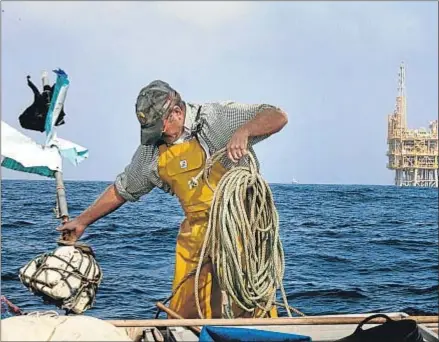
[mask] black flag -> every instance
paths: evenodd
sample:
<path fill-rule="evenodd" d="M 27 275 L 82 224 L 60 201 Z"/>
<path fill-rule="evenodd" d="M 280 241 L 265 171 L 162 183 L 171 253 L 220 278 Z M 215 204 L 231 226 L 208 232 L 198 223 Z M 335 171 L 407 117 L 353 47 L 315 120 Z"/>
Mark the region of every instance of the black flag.
<path fill-rule="evenodd" d="M 27 76 L 27 81 L 28 85 L 32 90 L 34 94 L 34 101 L 19 117 L 20 124 L 23 128 L 27 129 L 32 130 L 43 132 L 45 131 L 45 123 L 50 104 L 53 94 L 55 83 L 51 88 L 49 85 L 45 85 L 41 94 L 36 86 L 30 81 L 30 76 Z M 60 113 L 54 126 L 59 126 L 65 123 L 64 118 L 65 117 L 64 108 L 62 108 Z"/>

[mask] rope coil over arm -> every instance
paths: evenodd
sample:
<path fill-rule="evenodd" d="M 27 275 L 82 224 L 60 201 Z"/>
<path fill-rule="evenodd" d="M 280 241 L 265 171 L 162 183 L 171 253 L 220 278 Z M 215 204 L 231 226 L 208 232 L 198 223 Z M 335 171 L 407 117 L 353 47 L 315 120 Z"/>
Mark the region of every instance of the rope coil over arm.
<path fill-rule="evenodd" d="M 231 169 L 222 177 L 215 191 L 209 183 L 208 175 L 213 164 L 226 154 L 225 148 L 215 153 L 206 163 L 206 168 L 189 182 L 194 186 L 198 185 L 198 180 L 203 177 L 210 189 L 215 192 L 209 215 L 209 220 L 195 276 L 195 289 L 199 288 L 198 284 L 202 264 L 206 258 L 210 256 L 221 288 L 234 303 L 244 311 L 255 314 L 258 308 L 262 317 L 276 304 L 276 290 L 280 289 L 288 316 L 292 317 L 290 309 L 302 315 L 299 311 L 289 307 L 282 281 L 284 274 L 284 254 L 279 235 L 279 220 L 272 193 L 267 183 L 258 172 L 255 160 L 252 154 L 248 153 L 249 167 L 236 167 Z M 196 304 L 200 318 L 204 318 L 201 310 L 198 291 L 195 291 Z M 234 316 L 230 309 L 225 314 L 230 318 Z"/>

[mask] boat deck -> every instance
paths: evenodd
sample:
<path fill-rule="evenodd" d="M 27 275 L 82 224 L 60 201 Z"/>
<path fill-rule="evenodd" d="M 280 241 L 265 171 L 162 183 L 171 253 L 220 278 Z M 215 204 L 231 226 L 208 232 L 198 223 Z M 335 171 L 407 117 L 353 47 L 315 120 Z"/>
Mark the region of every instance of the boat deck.
<path fill-rule="evenodd" d="M 311 337 L 313 342 L 331 342 L 349 335 L 353 333 L 361 320 L 372 315 L 372 313 L 367 314 L 345 315 L 315 316 L 309 316 L 291 319 L 292 324 L 286 324 L 287 318 L 283 320 L 281 325 L 279 324 L 248 325 L 237 323 L 235 319 L 233 324 L 227 325 L 223 320 L 206 320 L 206 325 L 237 326 L 245 328 L 265 330 L 288 333 L 294 333 Z M 143 321 L 138 321 L 130 327 L 128 321 L 109 321 L 120 329 L 124 329 L 133 341 L 137 342 L 141 341 L 148 342 L 178 342 L 199 341 L 198 335 L 188 328 L 190 320 L 180 320 L 185 323 L 179 326 L 179 320 L 166 320 L 155 320 L 157 324 L 153 327 L 153 320 Z M 416 319 L 425 342 L 438 342 L 438 317 L 432 317 L 418 316 Z M 399 312 L 397 313 L 385 313 L 390 317 L 397 320 L 409 317 L 407 314 Z M 367 329 L 378 324 L 365 324 L 362 329 Z M 141 326 L 144 321 L 147 326 Z M 199 329 L 203 325 L 197 325 Z M 248 319 L 244 323 L 248 324 Z M 167 327 L 166 322 L 170 322 Z"/>

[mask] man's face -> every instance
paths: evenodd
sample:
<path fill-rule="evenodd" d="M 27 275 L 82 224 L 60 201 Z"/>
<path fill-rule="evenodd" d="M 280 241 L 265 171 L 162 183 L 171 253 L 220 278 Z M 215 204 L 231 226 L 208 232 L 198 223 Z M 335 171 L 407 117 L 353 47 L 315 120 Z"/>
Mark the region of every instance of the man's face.
<path fill-rule="evenodd" d="M 180 137 L 183 132 L 184 118 L 184 114 L 182 110 L 179 106 L 174 106 L 172 110 L 169 114 L 164 120 L 163 131 L 163 139 L 166 143 L 170 144 L 176 141 Z"/>

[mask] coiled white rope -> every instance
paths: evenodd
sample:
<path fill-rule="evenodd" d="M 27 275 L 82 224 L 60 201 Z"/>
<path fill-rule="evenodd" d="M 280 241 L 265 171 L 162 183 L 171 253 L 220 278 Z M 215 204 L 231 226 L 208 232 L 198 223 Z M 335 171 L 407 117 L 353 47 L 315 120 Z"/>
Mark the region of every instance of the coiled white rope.
<path fill-rule="evenodd" d="M 282 244 L 279 235 L 279 218 L 274 202 L 272 193 L 268 184 L 257 171 L 256 163 L 253 155 L 248 153 L 249 167 L 238 166 L 231 169 L 222 177 L 215 190 L 205 237 L 195 277 L 195 289 L 199 288 L 198 285 L 201 268 L 206 257 L 210 256 L 221 288 L 226 294 L 238 307 L 247 312 L 254 314 L 258 312 L 258 317 L 264 317 L 276 303 L 276 290 L 280 289 L 285 307 L 289 317 L 292 317 L 290 308 L 302 315 L 299 311 L 289 307 L 283 285 L 284 268 L 284 256 Z M 203 171 L 190 181 L 190 186 L 197 186 L 199 179 L 202 175 L 210 189 L 214 191 L 207 179 L 212 165 L 216 162 L 227 152 L 225 148 L 216 153 L 206 162 L 206 166 Z M 204 318 L 201 309 L 197 290 L 195 292 L 197 309 L 200 317 Z M 232 319 L 233 314 L 229 307 L 225 315 Z"/>

